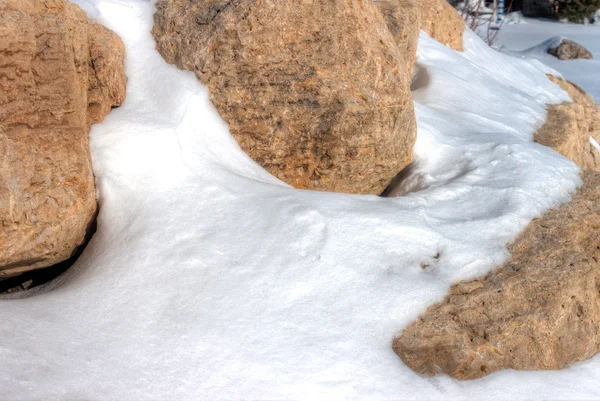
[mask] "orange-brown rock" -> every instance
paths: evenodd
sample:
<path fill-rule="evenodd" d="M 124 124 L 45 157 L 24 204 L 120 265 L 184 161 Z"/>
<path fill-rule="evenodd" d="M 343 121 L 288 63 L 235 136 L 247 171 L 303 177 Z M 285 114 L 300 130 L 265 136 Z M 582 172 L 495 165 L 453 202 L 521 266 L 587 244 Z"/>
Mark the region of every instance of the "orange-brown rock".
<path fill-rule="evenodd" d="M 593 99 L 580 88 L 571 82 L 552 76 L 548 77 L 568 93 L 573 102 L 549 106 L 546 122 L 535 134 L 535 142 L 551 147 L 580 166 L 584 170 L 591 170 L 600 171 L 600 152 L 590 143 L 590 136 L 600 143 L 600 109 Z"/>
<path fill-rule="evenodd" d="M 593 55 L 586 48 L 579 44 L 573 41 L 563 38 L 556 44 L 556 45 L 548 49 L 547 53 L 556 57 L 561 60 L 588 59 L 593 59 Z"/>
<path fill-rule="evenodd" d="M 600 172 L 586 172 L 583 176 L 584 183 L 571 202 L 547 213 L 530 224 L 527 228 L 509 247 L 512 257 L 501 267 L 484 277 L 459 283 L 453 286 L 444 301 L 431 307 L 416 321 L 410 324 L 393 343 L 393 349 L 410 368 L 419 373 L 427 375 L 445 373 L 457 379 L 474 379 L 502 369 L 533 370 L 562 368 L 568 365 L 591 357 L 600 350 Z"/>
<path fill-rule="evenodd" d="M 412 72 L 415 64 L 420 28 L 420 12 L 417 4 L 418 0 L 373 0 L 384 16 L 387 25 L 396 42 L 405 61 L 407 70 Z"/>
<path fill-rule="evenodd" d="M 83 242 L 86 231 L 96 211 L 95 189 L 90 156 L 88 135 L 90 124 L 101 120 L 112 107 L 120 104 L 125 97 L 124 47 L 118 35 L 99 25 L 88 23 L 87 16 L 79 7 L 64 0 L 2 0 L 0 7 L 0 278 L 10 277 L 26 271 L 46 267 L 68 259 L 75 249 Z"/>
<path fill-rule="evenodd" d="M 405 65 L 415 56 L 402 54 L 377 7 L 372 1 L 212 0 L 158 0 L 153 33 L 159 51 L 168 62 L 195 72 L 200 81 L 208 86 L 214 104 L 243 150 L 270 173 L 297 188 L 354 193 L 380 194 L 397 173 L 410 163 L 416 134 L 416 124 L 410 90 L 410 75 Z"/>
<path fill-rule="evenodd" d="M 463 36 L 466 25 L 464 21 L 456 10 L 445 0 L 417 0 L 420 16 L 420 28 L 424 31 L 431 37 L 439 42 L 448 46 L 455 50 L 459 51 L 463 51 Z"/>

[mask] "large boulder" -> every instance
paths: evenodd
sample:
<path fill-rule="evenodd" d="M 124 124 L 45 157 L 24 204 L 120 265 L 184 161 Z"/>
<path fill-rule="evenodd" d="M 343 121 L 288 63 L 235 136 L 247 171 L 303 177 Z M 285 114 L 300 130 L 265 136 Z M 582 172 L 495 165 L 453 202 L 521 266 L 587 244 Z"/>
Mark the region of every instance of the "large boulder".
<path fill-rule="evenodd" d="M 582 169 L 600 171 L 600 154 L 590 141 L 590 137 L 600 142 L 600 109 L 593 99 L 575 84 L 558 77 L 549 76 L 550 79 L 568 93 L 573 102 L 564 103 L 559 105 L 552 105 L 548 107 L 548 115 L 545 123 L 536 133 L 534 139 L 541 144 L 551 147 L 564 156 L 578 164 Z"/>
<path fill-rule="evenodd" d="M 419 373 L 429 375 L 443 372 L 457 379 L 474 379 L 502 369 L 533 370 L 562 368 L 568 365 L 591 357 L 600 351 L 600 172 L 586 172 L 583 176 L 584 183 L 571 202 L 547 213 L 530 224 L 527 228 L 509 247 L 512 257 L 501 267 L 484 277 L 455 284 L 444 301 L 431 307 L 416 321 L 410 324 L 393 343 L 393 349 L 410 368 Z"/>
<path fill-rule="evenodd" d="M 405 61 L 407 70 L 412 72 L 415 65 L 420 27 L 420 12 L 418 4 L 418 0 L 373 0 L 383 15 L 387 25 L 396 42 Z"/>
<path fill-rule="evenodd" d="M 413 75 L 420 30 L 424 30 L 430 37 L 458 51 L 463 51 L 463 36 L 466 25 L 464 21 L 455 9 L 444 0 L 373 0 L 385 18 L 386 23 L 407 63 L 407 68 Z"/>
<path fill-rule="evenodd" d="M 100 121 L 112 107 L 120 104 L 125 97 L 124 46 L 118 36 L 100 25 L 88 23 L 87 16 L 79 7 L 64 0 L 2 0 L 0 6 L 0 131 L 0 278 L 6 278 L 28 271 L 49 266 L 68 259 L 82 243 L 96 212 L 95 188 L 90 156 L 88 134 L 91 123 Z"/>
<path fill-rule="evenodd" d="M 212 101 L 242 149 L 270 173 L 297 188 L 354 193 L 379 194 L 412 159 L 412 149 L 416 136 L 416 124 L 410 90 L 410 75 L 406 67 L 413 54 L 402 54 L 376 5 L 369 1 L 348 2 L 321 0 L 308 1 L 276 0 L 158 0 L 153 31 L 158 50 L 168 62 L 195 73 L 201 82 L 208 86 Z"/>
<path fill-rule="evenodd" d="M 548 49 L 548 53 L 556 57 L 561 60 L 586 59 L 593 59 L 593 55 L 586 48 L 579 44 L 573 41 L 563 38 L 554 45 Z"/>
<path fill-rule="evenodd" d="M 372 0 L 383 14 L 389 29 L 401 50 L 403 55 L 416 55 L 419 33 L 422 29 L 432 38 L 458 51 L 463 51 L 463 37 L 466 26 L 465 22 L 455 8 L 450 5 L 446 0 Z M 414 61 L 408 63 L 412 68 Z"/>
<path fill-rule="evenodd" d="M 435 40 L 448 46 L 455 50 L 459 51 L 463 51 L 463 37 L 466 24 L 455 8 L 450 5 L 446 0 L 417 0 L 420 17 L 420 28 Z"/>

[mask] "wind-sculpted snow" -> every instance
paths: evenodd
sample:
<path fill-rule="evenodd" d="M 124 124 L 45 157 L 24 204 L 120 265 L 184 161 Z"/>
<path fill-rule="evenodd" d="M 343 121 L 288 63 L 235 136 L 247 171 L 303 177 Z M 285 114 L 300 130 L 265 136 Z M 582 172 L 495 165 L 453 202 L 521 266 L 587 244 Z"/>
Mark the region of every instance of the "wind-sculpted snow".
<path fill-rule="evenodd" d="M 155 50 L 150 33 L 153 7 L 147 2 L 96 1 L 98 19 L 120 34 L 127 46 L 128 99 L 91 132 L 91 146 L 101 205 L 97 233 L 78 262 L 51 291 L 24 299 L 0 301 L 0 385 L 3 400 L 91 399 L 95 400 L 236 399 L 485 399 L 567 398 L 574 387 L 581 398 L 598 396 L 599 358 L 560 372 L 501 372 L 478 382 L 458 383 L 445 377 L 423 379 L 405 367 L 390 347 L 393 336 L 429 305 L 442 299 L 451 283 L 484 273 L 507 259 L 506 244 L 533 218 L 569 199 L 569 194 L 579 183 L 577 167 L 551 150 L 530 142 L 535 128 L 544 121 L 544 103 L 564 102 L 566 95 L 547 80 L 537 64 L 513 60 L 490 51 L 468 34 L 463 55 L 421 36 L 418 63 L 427 70 L 431 81 L 414 93 L 419 126 L 416 154 L 418 162 L 410 178 L 423 180 L 422 190 L 394 198 L 294 191 L 265 172 L 240 150 L 194 76 L 166 64 Z M 510 72 L 511 81 L 494 75 L 504 69 Z"/>

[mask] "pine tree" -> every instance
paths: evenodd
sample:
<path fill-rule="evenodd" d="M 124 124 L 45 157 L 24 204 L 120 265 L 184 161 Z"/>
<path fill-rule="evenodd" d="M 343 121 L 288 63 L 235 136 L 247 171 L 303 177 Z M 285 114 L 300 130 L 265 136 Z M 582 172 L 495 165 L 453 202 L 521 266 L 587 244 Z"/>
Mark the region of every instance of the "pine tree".
<path fill-rule="evenodd" d="M 571 22 L 582 23 L 590 20 L 598 9 L 600 9 L 600 0 L 556 0 L 557 5 L 558 17 L 561 19 L 566 19 Z"/>

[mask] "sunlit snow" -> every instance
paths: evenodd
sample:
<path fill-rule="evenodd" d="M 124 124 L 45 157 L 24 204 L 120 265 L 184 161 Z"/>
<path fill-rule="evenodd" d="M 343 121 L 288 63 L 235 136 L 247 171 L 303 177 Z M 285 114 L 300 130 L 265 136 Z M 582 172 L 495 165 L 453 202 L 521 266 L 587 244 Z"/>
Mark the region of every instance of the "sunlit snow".
<path fill-rule="evenodd" d="M 540 63 L 511 58 L 489 49 L 472 34 L 466 34 L 464 55 L 453 51 L 421 34 L 418 61 L 421 77 L 413 88 L 419 128 L 415 164 L 405 196 L 392 198 L 297 191 L 270 176 L 241 151 L 208 100 L 207 91 L 192 74 L 166 64 L 155 50 L 150 33 L 153 7 L 149 2 L 86 0 L 85 9 L 123 37 L 127 50 L 128 95 L 126 101 L 90 132 L 100 207 L 98 231 L 75 266 L 65 276 L 28 298 L 0 301 L 0 399 L 5 400 L 63 400 L 370 399 L 472 399 L 591 398 L 599 395 L 600 361 L 599 357 L 559 372 L 500 372 L 477 381 L 457 382 L 446 377 L 423 378 L 410 371 L 390 349 L 393 337 L 431 303 L 442 299 L 452 282 L 484 273 L 508 258 L 505 244 L 545 210 L 565 202 L 580 183 L 578 167 L 550 149 L 532 142 L 533 132 L 545 119 L 545 104 L 569 100 L 566 94 L 544 77 L 549 70 Z"/>

